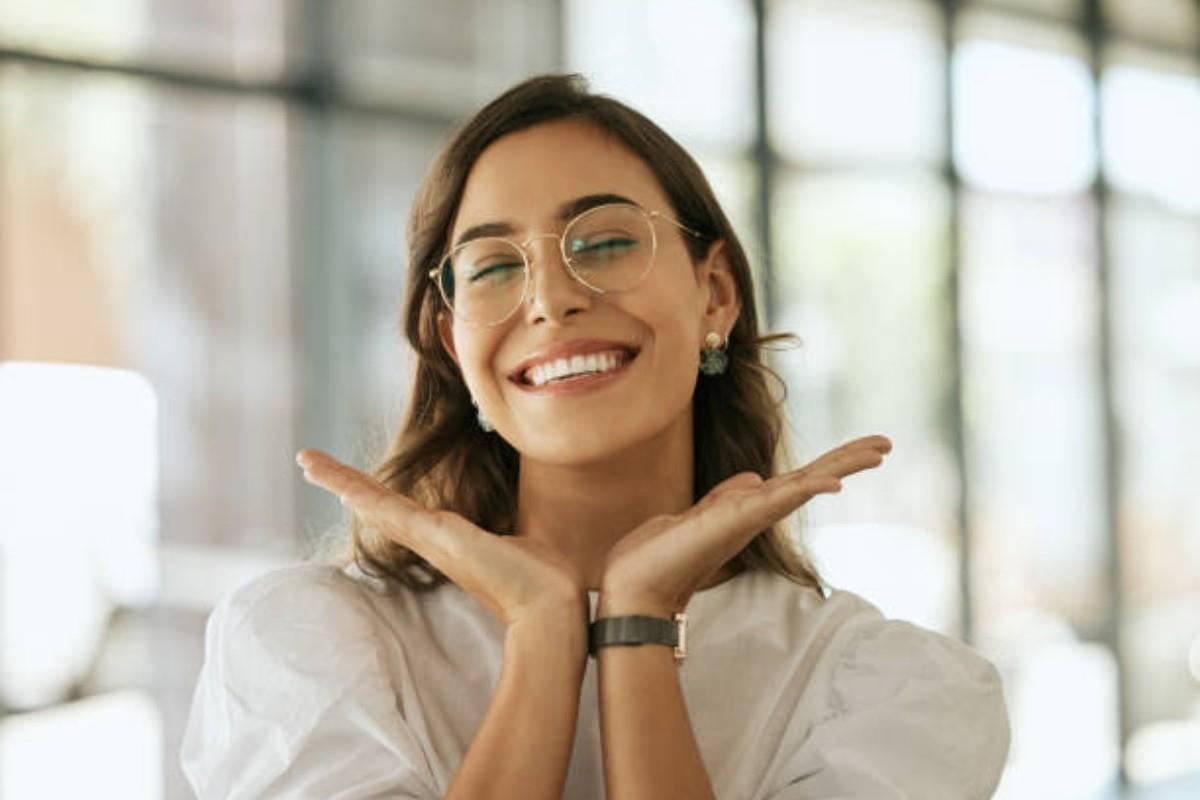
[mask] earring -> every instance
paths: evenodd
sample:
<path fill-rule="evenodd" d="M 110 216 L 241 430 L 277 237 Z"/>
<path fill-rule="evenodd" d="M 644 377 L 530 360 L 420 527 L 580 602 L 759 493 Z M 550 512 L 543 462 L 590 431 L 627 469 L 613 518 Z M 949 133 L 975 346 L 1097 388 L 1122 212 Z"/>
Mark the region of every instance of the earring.
<path fill-rule="evenodd" d="M 476 413 L 478 424 L 483 431 L 489 433 L 495 430 L 491 422 L 487 419 L 482 410 L 477 407 L 479 406 L 472 395 L 471 400 L 472 405 L 476 408 Z"/>
<path fill-rule="evenodd" d="M 708 376 L 718 375 L 724 373 L 728 365 L 728 357 L 725 351 L 728 341 L 715 331 L 710 331 L 705 338 L 705 347 L 701 352 L 701 358 L 699 368 L 702 373 Z"/>

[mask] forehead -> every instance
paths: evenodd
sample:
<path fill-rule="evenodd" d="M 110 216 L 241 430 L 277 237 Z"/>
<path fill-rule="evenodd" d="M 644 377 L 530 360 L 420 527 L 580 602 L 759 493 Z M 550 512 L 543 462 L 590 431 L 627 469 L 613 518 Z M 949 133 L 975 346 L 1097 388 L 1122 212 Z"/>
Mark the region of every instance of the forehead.
<path fill-rule="evenodd" d="M 555 213 L 564 202 L 586 195 L 610 193 L 628 197 L 648 209 L 666 210 L 667 200 L 656 178 L 644 161 L 616 138 L 594 124 L 578 120 L 555 120 L 507 135 L 490 144 L 475 162 L 468 176 L 450 240 L 467 227 L 493 221 L 509 221 L 519 228 L 549 228 L 554 221 Z"/>

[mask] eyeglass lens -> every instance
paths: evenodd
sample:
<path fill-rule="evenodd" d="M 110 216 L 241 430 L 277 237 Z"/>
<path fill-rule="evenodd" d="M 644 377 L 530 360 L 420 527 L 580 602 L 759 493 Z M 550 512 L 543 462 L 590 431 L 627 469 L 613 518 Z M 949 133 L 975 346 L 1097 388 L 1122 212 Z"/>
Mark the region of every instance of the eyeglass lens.
<path fill-rule="evenodd" d="M 620 292 L 636 288 L 648 272 L 653 258 L 654 244 L 652 223 L 647 214 L 636 206 L 613 204 L 590 209 L 572 220 L 565 228 L 562 239 L 569 271 L 582 283 L 597 292 Z M 522 251 L 515 244 L 501 238 L 479 238 L 454 249 L 443 264 L 439 276 L 439 288 L 455 314 L 465 320 L 480 324 L 497 323 L 511 314 L 523 300 L 527 278 L 527 265 Z"/>

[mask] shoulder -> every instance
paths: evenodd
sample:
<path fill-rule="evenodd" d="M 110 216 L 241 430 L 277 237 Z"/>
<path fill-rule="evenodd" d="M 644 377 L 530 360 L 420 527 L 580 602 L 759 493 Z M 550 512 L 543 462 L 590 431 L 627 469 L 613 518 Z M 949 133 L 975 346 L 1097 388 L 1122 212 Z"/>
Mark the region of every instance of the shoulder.
<path fill-rule="evenodd" d="M 936 678 L 983 683 L 999 689 L 999 676 L 994 666 L 970 646 L 957 639 L 903 620 L 886 618 L 879 609 L 864 599 L 850 592 L 835 589 L 825 602 L 845 632 L 837 652 L 838 676 L 844 685 L 853 676 L 892 673 L 901 673 L 913 678 Z"/>
<path fill-rule="evenodd" d="M 331 677 L 340 674 L 349 677 L 349 670 L 335 668 L 337 664 L 347 665 L 356 657 L 371 657 L 376 646 L 376 621 L 367 597 L 368 588 L 332 565 L 301 563 L 279 568 L 263 574 L 238 587 L 222 598 L 211 614 L 206 634 L 208 653 L 237 667 L 246 667 L 246 674 L 260 674 L 258 670 L 249 669 L 250 663 L 271 662 L 280 667 L 297 669 L 309 674 L 316 667 L 328 667 Z"/>
<path fill-rule="evenodd" d="M 860 669 L 873 667 L 883 670 L 930 670 L 936 667 L 950 668 L 977 678 L 993 678 L 996 674 L 992 665 L 968 645 L 949 636 L 903 620 L 887 618 L 872 602 L 850 591 L 834 588 L 826 595 L 813 588 L 798 585 L 779 576 L 761 576 L 751 599 L 757 610 L 785 615 L 791 627 L 802 636 L 807 647 L 816 647 L 822 660 L 834 664 L 843 677 Z"/>
<path fill-rule="evenodd" d="M 364 593 L 366 588 L 334 566 L 311 563 L 298 563 L 271 570 L 243 584 L 227 594 L 218 604 L 215 610 L 225 617 L 245 623 L 258 621 L 267 618 L 274 620 L 316 620 L 328 618 L 351 624 L 353 629 L 361 626 L 355 620 L 365 620 L 368 607 Z"/>
<path fill-rule="evenodd" d="M 826 655 L 829 665 L 821 712 L 807 745 L 815 769 L 837 780 L 883 792 L 875 780 L 911 790 L 914 796 L 984 797 L 995 787 L 1007 756 L 1010 729 L 1001 676 L 992 664 L 964 642 L 905 621 L 888 619 L 867 601 L 849 592 L 833 591 L 822 605 L 832 627 Z M 866 756 L 874 766 L 867 773 L 857 773 Z"/>
<path fill-rule="evenodd" d="M 743 625 L 770 639 L 780 639 L 783 648 L 797 656 L 804 655 L 806 665 L 815 668 L 840 655 L 848 643 L 863 630 L 884 620 L 880 611 L 866 600 L 851 592 L 834 590 L 827 595 L 814 586 L 802 584 L 786 576 L 765 569 L 740 574 L 729 582 L 729 589 L 722 593 L 714 592 L 705 597 L 704 611 L 711 607 L 714 612 L 730 619 L 732 624 Z"/>
<path fill-rule="evenodd" d="M 206 632 L 206 658 L 199 675 L 180 754 L 182 766 L 199 797 L 244 798 L 270 796 L 378 796 L 383 788 L 395 791 L 388 796 L 431 797 L 433 781 L 421 742 L 398 707 L 397 693 L 407 674 L 392 674 L 381 655 L 385 633 L 371 600 L 371 590 L 336 567 L 298 563 L 260 575 L 225 595 L 210 615 Z"/>
<path fill-rule="evenodd" d="M 823 657 L 830 665 L 829 714 L 874 702 L 904 700 L 896 694 L 900 684 L 910 687 L 924 683 L 945 688 L 976 691 L 989 695 L 999 695 L 1002 690 L 1000 676 L 993 665 L 970 646 L 957 639 L 903 620 L 889 619 L 873 604 L 852 592 L 835 589 L 811 611 L 810 625 L 816 626 L 814 633 L 826 642 Z"/>

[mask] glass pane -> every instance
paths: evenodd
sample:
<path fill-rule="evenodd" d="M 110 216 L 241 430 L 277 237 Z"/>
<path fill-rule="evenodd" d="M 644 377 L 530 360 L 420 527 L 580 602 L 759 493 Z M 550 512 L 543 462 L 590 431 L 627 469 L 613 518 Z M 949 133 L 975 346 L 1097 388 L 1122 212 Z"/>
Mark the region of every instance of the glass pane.
<path fill-rule="evenodd" d="M 780 0 L 770 5 L 768 57 L 772 141 L 784 157 L 797 162 L 837 162 L 935 165 L 944 152 L 943 120 L 945 111 L 943 86 L 944 52 L 939 14 L 932 3 L 807 0 Z"/>
<path fill-rule="evenodd" d="M 689 0 L 660 0 L 651 4 L 638 0 L 568 0 L 565 5 L 565 55 L 568 68 L 586 74 L 595 90 L 611 94 L 640 109 L 688 146 L 723 150 L 748 148 L 754 136 L 754 24 L 751 4 L 737 0 L 712 0 L 698 4 Z"/>
<path fill-rule="evenodd" d="M 401 317 L 407 267 L 407 245 L 404 236 L 410 205 L 417 186 L 439 148 L 446 130 L 409 123 L 339 119 L 334 150 L 336 182 L 331 212 L 337 215 L 334 263 L 342 266 L 333 279 L 344 285 L 346 307 L 354 311 L 341 321 L 348 329 L 335 333 L 343 349 L 334 357 L 352 362 L 352 389 L 344 394 L 343 414 L 349 415 L 356 452 L 345 454 L 365 464 L 377 456 L 401 424 L 406 405 L 412 353 L 404 336 Z M 324 497 L 316 497 L 325 510 L 334 510 Z M 319 307 L 327 304 L 318 296 Z"/>
<path fill-rule="evenodd" d="M 114 604 L 141 605 L 152 602 L 158 592 L 157 545 L 157 399 L 145 378 L 129 371 L 74 364 L 0 361 L 0 545 L 0 698 L 6 708 L 27 709 L 60 701 L 68 696 L 96 658 L 97 642 L 103 638 Z M 53 564 L 57 580 L 46 581 L 45 565 Z"/>
<path fill-rule="evenodd" d="M 731 223 L 750 259 L 752 268 L 759 269 L 763 267 L 756 223 L 755 200 L 756 185 L 754 164 L 749 158 L 728 156 L 722 154 L 690 149 L 691 153 L 701 167 L 721 206 Z"/>
<path fill-rule="evenodd" d="M 1164 213 L 1145 200 L 1115 196 L 1109 238 L 1112 262 L 1118 411 L 1122 435 L 1122 504 L 1125 616 L 1124 644 L 1130 690 L 1130 724 L 1134 731 L 1126 761 L 1131 777 L 1138 782 L 1155 782 L 1200 769 L 1200 569 L 1200 497 L 1195 476 L 1200 475 L 1200 317 L 1200 219 Z"/>
<path fill-rule="evenodd" d="M 953 58 L 954 100 L 957 113 L 953 156 L 965 182 L 984 189 L 1025 193 L 1050 193 L 1075 191 L 1086 188 L 1094 178 L 1096 166 L 1093 128 L 1094 96 L 1088 65 L 1080 55 L 1046 47 L 1051 42 L 1031 35 L 1022 36 L 1017 28 L 992 23 L 993 17 L 969 16 L 960 32 L 965 34 Z"/>
<path fill-rule="evenodd" d="M 1192 0 L 1101 0 L 1106 22 L 1112 30 L 1152 42 L 1157 42 L 1194 50 L 1200 42 L 1200 7 Z"/>
<path fill-rule="evenodd" d="M 159 516 L 162 604 L 108 617 L 103 594 L 91 596 L 92 614 L 123 623 L 128 635 L 122 641 L 112 621 L 99 648 L 102 655 L 76 678 L 95 678 L 103 660 L 108 665 L 101 686 L 138 687 L 152 693 L 162 717 L 163 754 L 177 754 L 189 697 L 201 654 L 203 615 L 223 584 L 220 570 L 209 570 L 189 606 L 169 606 L 178 551 L 236 548 L 288 558 L 298 553 L 294 492 L 300 481 L 293 463 L 297 400 L 293 333 L 290 219 L 292 127 L 283 107 L 272 99 L 178 90 L 112 76 L 8 67 L 0 71 L 0 138 L 4 168 L 0 173 L 0 266 L 5 292 L 20 312 L 3 315 L 5 358 L 118 366 L 145 377 L 157 400 L 157 504 L 148 512 Z M 186 793 L 177 758 L 164 756 L 162 781 L 167 797 Z M 96 691 L 96 684 L 75 684 L 83 692 Z"/>
<path fill-rule="evenodd" d="M 1173 209 L 1200 215 L 1200 70 L 1195 67 L 1178 71 L 1168 71 L 1130 62 L 1128 58 L 1119 57 L 1103 71 L 1102 96 L 1105 170 L 1111 185 L 1129 193 L 1146 195 Z"/>
<path fill-rule="evenodd" d="M 883 433 L 893 440 L 894 450 L 883 469 L 854 477 L 837 500 L 810 505 L 811 547 L 830 580 L 880 603 L 886 612 L 958 634 L 957 543 L 957 474 L 942 415 L 950 389 L 949 319 L 945 293 L 948 196 L 939 178 L 925 173 L 863 177 L 808 177 L 788 172 L 780 182 L 774 214 L 776 291 L 779 311 L 774 328 L 799 334 L 804 347 L 777 353 L 776 362 L 787 382 L 790 444 L 796 462 L 805 463 L 836 444 L 863 435 Z M 864 559 L 863 552 L 888 554 Z"/>
<path fill-rule="evenodd" d="M 996 7 L 1001 6 L 1016 12 L 1021 12 L 1038 16 L 1053 16 L 1068 21 L 1076 19 L 1081 15 L 1084 0 L 967 0 L 965 6 L 985 6 Z"/>
<path fill-rule="evenodd" d="M 1003 797 L 1087 797 L 1111 778 L 1117 756 L 1115 659 L 1106 647 L 1088 642 L 1102 636 L 1107 610 L 1103 437 L 1098 351 L 1099 298 L 1094 266 L 1094 208 L 1089 195 L 1039 200 L 966 192 L 962 204 L 961 320 L 965 366 L 964 395 L 975 616 L 979 645 L 1004 672 L 1014 732 L 1012 756 Z"/>
<path fill-rule="evenodd" d="M 148 3 L 135 0 L 111 0 L 101 3 L 80 3 L 63 0 L 0 0 L 0 46 L 16 49 L 27 49 L 59 56 L 121 62 L 147 62 L 184 70 L 247 80 L 267 80 L 279 77 L 286 67 L 286 37 L 288 6 L 295 0 L 258 0 L 252 3 L 240 3 L 235 0 L 157 0 Z"/>
<path fill-rule="evenodd" d="M 1104 531 L 1098 394 L 1096 340 L 1098 300 L 1093 269 L 1092 206 L 1088 197 L 1038 201 L 968 192 L 963 203 L 963 266 L 961 282 L 963 333 L 967 359 L 966 392 L 974 475 L 973 512 L 981 564 L 990 566 L 978 576 L 979 613 L 985 625 L 1022 606 L 1051 610 L 1083 632 L 1094 633 L 1103 624 Z M 1021 580 L 1009 583 L 1017 571 Z"/>
<path fill-rule="evenodd" d="M 511 85 L 532 74 L 557 68 L 560 38 L 556 0 L 512 0 L 504 3 L 468 0 L 343 0 L 327 4 L 326 20 L 308 20 L 308 25 L 331 25 L 341 88 L 368 103 L 392 104 L 407 103 L 452 116 L 467 115 Z"/>
<path fill-rule="evenodd" d="M 164 793 L 161 755 L 176 743 L 164 741 L 161 714 L 149 696 L 141 691 L 112 691 L 48 709 L 10 717 L 0 722 L 0 797 L 16 799 L 107 796 L 127 800 L 155 800 L 183 795 Z M 69 760 L 70 768 L 63 768 L 64 760 Z"/>
<path fill-rule="evenodd" d="M 13 334 L 5 338 L 8 358 L 70 361 L 126 367 L 148 376 L 160 400 L 162 514 L 165 540 L 238 544 L 285 551 L 293 546 L 295 532 L 291 510 L 292 381 L 291 302 L 288 262 L 288 130 L 283 110 L 270 100 L 166 91 L 115 78 L 71 74 L 68 79 L 15 68 L 3 72 L 5 166 L 1 179 L 5 272 L 16 286 L 19 313 L 5 316 Z"/>

